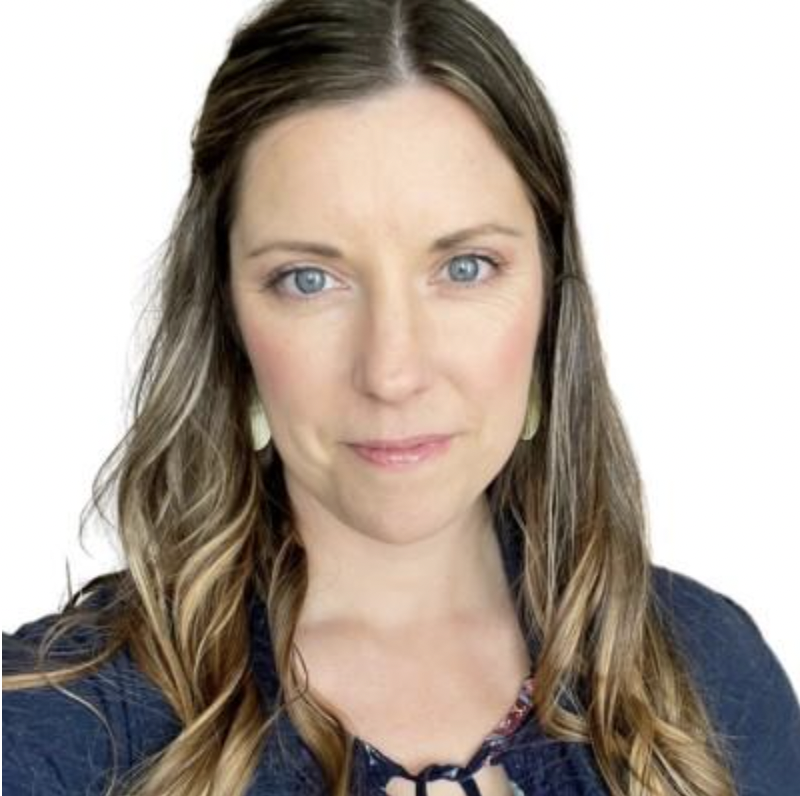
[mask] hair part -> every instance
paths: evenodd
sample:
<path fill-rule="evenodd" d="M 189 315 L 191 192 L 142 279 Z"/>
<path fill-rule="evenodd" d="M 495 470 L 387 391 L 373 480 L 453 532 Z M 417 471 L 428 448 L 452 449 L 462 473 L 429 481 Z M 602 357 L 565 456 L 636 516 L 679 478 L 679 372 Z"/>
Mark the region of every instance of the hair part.
<path fill-rule="evenodd" d="M 305 555 L 297 535 L 277 453 L 271 445 L 259 456 L 250 449 L 247 418 L 254 379 L 231 308 L 228 235 L 235 214 L 243 154 L 260 131 L 300 110 L 347 103 L 417 82 L 443 87 L 469 102 L 518 171 L 536 216 L 545 278 L 544 313 L 533 366 L 542 396 L 541 425 L 532 442 L 518 445 L 487 491 L 494 517 L 512 516 L 523 537 L 523 572 L 517 607 L 527 636 L 539 645 L 533 708 L 546 734 L 565 741 L 590 744 L 605 783 L 614 796 L 736 796 L 727 753 L 653 598 L 642 484 L 627 433 L 608 382 L 591 291 L 583 263 L 569 166 L 557 120 L 537 80 L 504 31 L 468 0 L 280 0 L 260 6 L 235 34 L 209 87 L 192 135 L 192 177 L 169 236 L 152 298 L 158 322 L 137 377 L 130 429 L 104 462 L 94 482 L 88 510 L 101 513 L 112 499 L 127 569 L 90 583 L 68 603 L 29 673 L 4 676 L 3 688 L 58 687 L 97 669 L 125 646 L 175 711 L 182 730 L 164 749 L 117 784 L 132 796 L 243 795 L 274 723 L 284 709 L 318 762 L 330 793 L 344 796 L 352 785 L 353 740 L 331 707 L 312 695 L 294 639 L 308 578 Z M 255 592 L 266 604 L 281 694 L 277 705 L 263 706 L 249 664 L 248 597 Z M 93 647 L 82 662 L 54 667 L 47 662 L 59 639 L 87 625 L 104 630 L 101 651 Z M 115 597 L 107 607 L 92 607 L 93 600 L 109 588 Z M 574 710 L 563 707 L 562 695 L 571 694 Z"/>

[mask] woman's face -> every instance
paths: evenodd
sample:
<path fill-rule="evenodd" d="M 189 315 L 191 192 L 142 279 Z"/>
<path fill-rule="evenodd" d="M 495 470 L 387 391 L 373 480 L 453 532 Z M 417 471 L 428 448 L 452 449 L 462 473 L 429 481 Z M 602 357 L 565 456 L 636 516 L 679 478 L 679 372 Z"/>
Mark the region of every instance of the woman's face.
<path fill-rule="evenodd" d="M 230 242 L 232 296 L 236 315 L 285 476 L 287 488 L 300 528 L 336 523 L 383 541 L 409 542 L 466 518 L 479 507 L 484 491 L 512 453 L 523 425 L 542 304 L 542 265 L 538 254 L 536 221 L 518 174 L 469 106 L 444 89 L 416 84 L 353 104 L 302 111 L 273 125 L 253 141 L 246 154 Z M 426 434 L 453 435 L 444 453 L 400 470 L 377 466 L 360 457 L 350 444 L 373 439 L 392 440 Z M 499 225 L 458 241 L 434 243 L 461 230 L 490 224 Z M 275 245 L 277 241 L 316 244 L 318 250 Z"/>

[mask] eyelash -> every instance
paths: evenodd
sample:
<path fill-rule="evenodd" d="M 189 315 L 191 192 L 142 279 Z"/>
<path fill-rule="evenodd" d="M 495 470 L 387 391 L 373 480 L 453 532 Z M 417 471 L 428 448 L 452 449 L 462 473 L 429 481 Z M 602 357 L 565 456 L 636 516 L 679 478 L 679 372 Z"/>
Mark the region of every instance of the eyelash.
<path fill-rule="evenodd" d="M 316 293 L 308 294 L 304 297 L 300 295 L 289 295 L 281 293 L 280 288 L 282 282 L 294 273 L 306 271 L 319 271 L 329 277 L 325 269 L 315 266 L 290 266 L 279 270 L 268 277 L 264 284 L 264 288 L 289 299 L 305 302 L 314 300 L 316 296 L 323 295 L 329 291 L 321 290 Z M 445 264 L 445 268 L 454 260 L 471 258 L 486 262 L 496 272 L 502 269 L 503 263 L 498 259 L 492 256 L 476 252 L 466 252 L 450 258 Z M 479 286 L 489 280 L 483 280 L 460 282 L 455 281 L 452 283 L 467 289 Z"/>

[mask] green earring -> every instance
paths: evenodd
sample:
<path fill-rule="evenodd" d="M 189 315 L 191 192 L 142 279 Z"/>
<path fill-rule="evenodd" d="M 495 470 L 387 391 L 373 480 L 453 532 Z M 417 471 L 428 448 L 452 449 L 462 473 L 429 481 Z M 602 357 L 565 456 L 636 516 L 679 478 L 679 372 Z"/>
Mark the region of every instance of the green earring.
<path fill-rule="evenodd" d="M 521 439 L 527 441 L 531 440 L 535 435 L 539 425 L 541 412 L 541 390 L 537 379 L 532 380 L 529 393 L 528 404 Z"/>
<path fill-rule="evenodd" d="M 250 405 L 249 416 L 253 451 L 261 451 L 269 444 L 271 437 L 271 433 L 262 403 L 258 397 L 255 397 Z"/>

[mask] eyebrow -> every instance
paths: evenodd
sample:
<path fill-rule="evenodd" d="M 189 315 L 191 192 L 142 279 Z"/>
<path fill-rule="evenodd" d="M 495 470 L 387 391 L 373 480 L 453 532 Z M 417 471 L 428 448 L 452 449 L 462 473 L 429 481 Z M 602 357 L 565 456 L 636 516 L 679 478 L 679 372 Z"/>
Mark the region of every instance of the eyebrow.
<path fill-rule="evenodd" d="M 523 237 L 524 233 L 516 228 L 493 222 L 488 222 L 458 230 L 435 239 L 429 247 L 431 254 L 451 249 L 460 244 L 480 235 L 499 234 L 517 237 Z M 290 251 L 332 258 L 344 258 L 343 253 L 331 245 L 310 241 L 286 240 L 275 240 L 260 244 L 245 256 L 249 259 L 259 256 L 274 250 Z"/>

